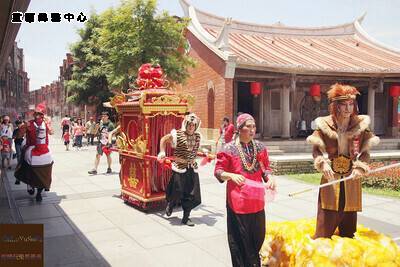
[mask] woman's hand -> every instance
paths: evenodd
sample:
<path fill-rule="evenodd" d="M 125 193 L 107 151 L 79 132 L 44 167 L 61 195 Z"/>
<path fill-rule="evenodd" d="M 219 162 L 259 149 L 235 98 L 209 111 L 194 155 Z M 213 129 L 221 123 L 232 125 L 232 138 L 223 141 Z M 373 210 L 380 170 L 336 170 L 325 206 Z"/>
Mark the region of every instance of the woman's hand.
<path fill-rule="evenodd" d="M 323 173 L 325 178 L 330 182 L 335 180 L 334 173 L 331 167 L 328 163 L 325 162 L 323 165 Z"/>
<path fill-rule="evenodd" d="M 229 173 L 230 180 L 231 180 L 238 185 L 240 185 L 244 183 L 245 179 L 242 175 L 238 174 L 231 173 L 230 175 Z"/>
<path fill-rule="evenodd" d="M 270 176 L 265 186 L 267 188 L 265 189 L 275 190 L 276 188 L 276 182 L 275 178 L 271 177 Z"/>

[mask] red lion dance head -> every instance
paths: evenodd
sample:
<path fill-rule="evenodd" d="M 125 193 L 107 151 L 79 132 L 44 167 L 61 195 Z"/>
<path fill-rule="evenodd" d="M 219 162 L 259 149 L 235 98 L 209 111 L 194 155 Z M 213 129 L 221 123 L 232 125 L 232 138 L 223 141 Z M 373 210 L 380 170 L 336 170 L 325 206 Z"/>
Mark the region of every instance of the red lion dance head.
<path fill-rule="evenodd" d="M 154 65 L 150 63 L 142 64 L 138 71 L 138 78 L 136 79 L 136 83 L 138 86 L 140 90 L 152 88 L 162 88 L 166 85 L 165 80 L 163 77 L 164 74 L 162 68 L 157 64 Z"/>

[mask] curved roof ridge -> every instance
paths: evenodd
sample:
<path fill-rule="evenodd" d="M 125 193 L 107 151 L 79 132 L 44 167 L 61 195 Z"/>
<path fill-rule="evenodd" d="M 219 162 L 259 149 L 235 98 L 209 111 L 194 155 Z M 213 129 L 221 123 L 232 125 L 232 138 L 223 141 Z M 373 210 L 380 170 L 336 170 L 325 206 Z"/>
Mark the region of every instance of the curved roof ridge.
<path fill-rule="evenodd" d="M 358 21 L 355 22 L 355 26 L 356 32 L 358 37 L 362 38 L 363 40 L 373 44 L 374 45 L 378 46 L 378 47 L 389 51 L 397 54 L 400 53 L 400 49 L 385 44 L 379 41 L 368 34 L 361 25 Z"/>
<path fill-rule="evenodd" d="M 280 72 L 326 74 L 350 73 L 358 75 L 364 75 L 377 74 L 392 77 L 400 75 L 400 53 L 399 49 L 391 48 L 381 43 L 368 35 L 360 25 L 367 14 L 365 13 L 352 22 L 335 26 L 307 28 L 299 27 L 288 27 L 280 25 L 265 25 L 235 21 L 230 18 L 225 18 L 197 10 L 185 0 L 179 0 L 186 17 L 191 19 L 187 29 L 202 43 L 230 66 L 227 76 L 232 77 L 235 68 L 257 68 Z M 301 52 L 301 56 L 296 54 Z"/>
<path fill-rule="evenodd" d="M 275 34 L 317 36 L 326 36 L 351 35 L 356 33 L 355 24 L 356 22 L 361 23 L 367 13 L 364 14 L 354 20 L 354 21 L 333 26 L 307 27 L 288 26 L 280 24 L 264 24 L 247 22 L 231 19 L 231 31 L 240 31 L 266 33 Z M 194 10 L 198 20 L 203 27 L 208 26 L 220 28 L 223 26 L 226 19 L 224 17 L 218 16 L 196 8 L 186 0 L 180 0 L 181 5 L 184 10 L 186 16 L 190 17 L 187 11 L 191 6 Z"/>

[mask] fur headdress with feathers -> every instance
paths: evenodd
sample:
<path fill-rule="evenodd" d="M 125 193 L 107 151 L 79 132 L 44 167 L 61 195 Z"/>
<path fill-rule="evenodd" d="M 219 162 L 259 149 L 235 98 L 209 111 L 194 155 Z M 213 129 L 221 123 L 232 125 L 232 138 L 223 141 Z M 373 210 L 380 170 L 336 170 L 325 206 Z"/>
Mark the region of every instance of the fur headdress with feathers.
<path fill-rule="evenodd" d="M 352 100 L 356 99 L 356 95 L 358 95 L 361 93 L 354 87 L 349 85 L 345 85 L 337 83 L 330 87 L 330 90 L 327 92 L 328 98 L 330 102 L 337 101 L 348 100 Z"/>

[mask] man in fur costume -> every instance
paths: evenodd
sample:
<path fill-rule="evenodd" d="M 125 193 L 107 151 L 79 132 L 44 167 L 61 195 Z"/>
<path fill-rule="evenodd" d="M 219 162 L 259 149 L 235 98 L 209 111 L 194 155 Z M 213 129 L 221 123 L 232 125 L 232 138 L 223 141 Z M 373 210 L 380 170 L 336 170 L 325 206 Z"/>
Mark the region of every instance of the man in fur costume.
<path fill-rule="evenodd" d="M 34 114 L 34 118 L 21 127 L 22 133 L 26 134 L 26 144 L 22 150 L 21 160 L 16 169 L 14 174 L 17 179 L 27 184 L 28 186 L 28 193 L 32 195 L 34 194 L 35 188 L 37 188 L 36 200 L 39 202 L 43 200 L 41 194 L 44 188 L 47 192 L 50 188 L 52 177 L 52 171 L 53 159 L 48 147 L 49 142 L 48 135 L 53 133 L 52 132 L 50 121 L 44 117 L 46 108 L 43 102 L 35 108 Z"/>
<path fill-rule="evenodd" d="M 318 201 L 318 207 L 316 231 L 314 238 L 324 237 L 329 238 L 333 235 L 337 227 L 339 228 L 339 233 L 341 237 L 353 237 L 356 231 L 357 219 L 357 212 L 362 210 L 361 191 L 361 182 L 360 177 L 367 173 L 369 170 L 368 162 L 370 157 L 369 152 L 371 146 L 379 144 L 379 139 L 369 129 L 370 120 L 369 116 L 363 115 L 358 115 L 358 111 L 356 99 L 356 95 L 360 94 L 356 88 L 348 85 L 334 84 L 328 92 L 329 106 L 330 115 L 325 117 L 320 117 L 316 119 L 316 124 L 317 128 L 312 135 L 307 138 L 307 142 L 313 145 L 313 151 L 314 165 L 317 170 L 322 173 L 321 184 L 353 175 L 353 179 L 320 189 Z M 324 159 L 323 152 L 327 153 L 329 159 Z"/>
<path fill-rule="evenodd" d="M 194 226 L 194 224 L 189 217 L 192 209 L 201 204 L 200 183 L 199 184 L 198 166 L 196 159 L 197 153 L 199 149 L 201 136 L 198 130 L 200 126 L 200 119 L 193 113 L 186 115 L 182 123 L 182 128 L 179 130 L 173 129 L 170 134 L 168 134 L 161 138 L 160 143 L 160 151 L 158 155 L 158 160 L 162 162 L 166 156 L 165 152 L 167 143 L 171 143 L 174 150 L 174 161 L 172 164 L 172 175 L 166 190 L 166 198 L 167 202 L 166 215 L 170 216 L 175 205 L 180 201 L 182 205 L 183 213 L 182 224 L 189 226 Z"/>

